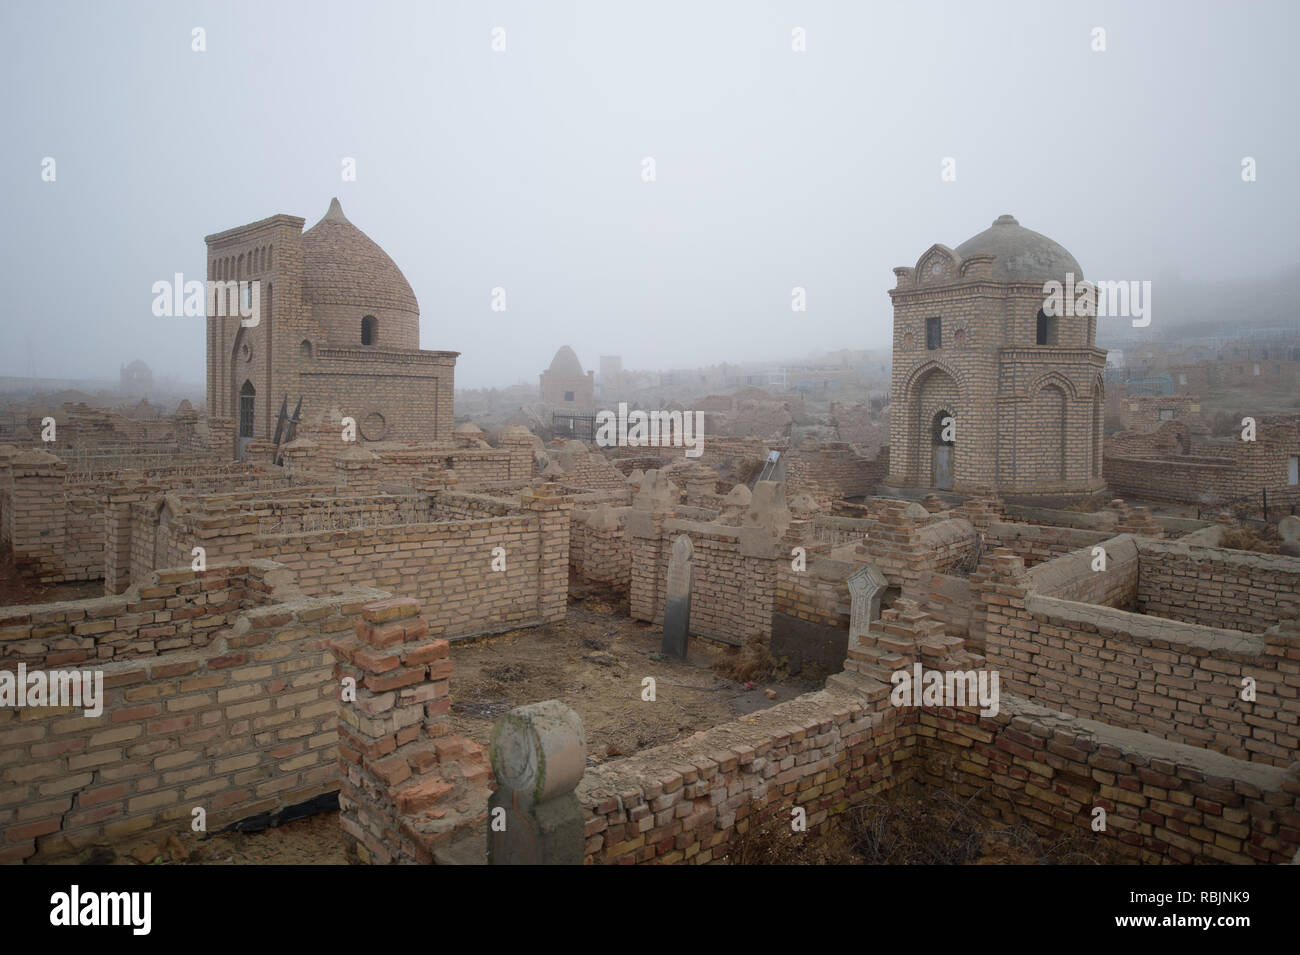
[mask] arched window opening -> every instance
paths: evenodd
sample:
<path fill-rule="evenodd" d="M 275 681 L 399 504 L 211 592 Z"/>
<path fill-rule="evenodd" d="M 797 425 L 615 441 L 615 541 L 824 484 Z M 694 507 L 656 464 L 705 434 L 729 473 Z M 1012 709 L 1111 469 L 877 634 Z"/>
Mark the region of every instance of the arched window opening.
<path fill-rule="evenodd" d="M 1057 345 L 1059 341 L 1058 319 L 1054 316 L 1050 316 L 1040 309 L 1037 314 L 1037 345 Z"/>
<path fill-rule="evenodd" d="M 378 336 L 378 325 L 377 320 L 374 316 L 369 315 L 362 317 L 361 336 L 361 343 L 364 345 L 373 345 L 377 344 Z"/>

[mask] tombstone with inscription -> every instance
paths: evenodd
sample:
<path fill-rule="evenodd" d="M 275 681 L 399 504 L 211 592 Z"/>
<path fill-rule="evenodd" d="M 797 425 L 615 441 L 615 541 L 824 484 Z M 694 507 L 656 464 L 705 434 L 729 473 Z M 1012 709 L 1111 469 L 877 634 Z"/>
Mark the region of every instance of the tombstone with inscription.
<path fill-rule="evenodd" d="M 684 534 L 678 536 L 673 542 L 667 572 L 667 593 L 664 614 L 663 635 L 661 651 L 664 655 L 680 659 L 685 658 L 690 622 L 691 594 L 693 585 L 692 546 L 689 538 Z"/>
<path fill-rule="evenodd" d="M 864 564 L 846 579 L 851 601 L 849 640 L 849 647 L 857 645 L 859 637 L 866 634 L 872 621 L 879 618 L 882 598 L 887 582 L 884 577 L 869 564 Z"/>

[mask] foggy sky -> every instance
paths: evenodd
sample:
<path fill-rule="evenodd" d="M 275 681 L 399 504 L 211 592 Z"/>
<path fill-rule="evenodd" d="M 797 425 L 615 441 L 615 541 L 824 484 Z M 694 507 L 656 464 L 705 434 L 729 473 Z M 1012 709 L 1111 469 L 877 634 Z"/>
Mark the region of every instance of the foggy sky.
<path fill-rule="evenodd" d="M 912 264 L 935 241 L 954 247 L 1006 212 L 1069 248 L 1089 278 L 1154 280 L 1152 330 L 1161 323 L 1161 281 L 1274 274 L 1298 263 L 1296 3 L 804 2 L 333 2 L 5 2 L 0 9 L 0 77 L 4 78 L 0 260 L 5 278 L 0 375 L 115 378 L 120 364 L 142 357 L 156 373 L 200 384 L 204 376 L 204 319 L 153 317 L 151 285 L 176 273 L 205 278 L 204 236 L 282 212 L 317 222 L 337 195 L 349 219 L 393 256 L 420 301 L 422 348 L 462 351 L 455 378 L 461 388 L 532 382 L 563 343 L 590 369 L 601 354 L 622 354 L 624 368 L 675 368 L 889 344 L 891 268 Z M 807 288 L 808 312 L 790 312 L 791 287 Z M 1258 160 L 1258 182 L 1242 183 L 1243 156 Z M 341 182 L 342 157 L 356 158 L 357 182 Z M 491 312 L 491 289 L 505 287 L 508 311 Z M 957 181 L 940 181 L 941 159 L 956 159 Z M 641 181 L 642 158 L 655 157 L 657 182 Z M 791 51 L 792 28 L 806 29 L 807 52 Z M 205 28 L 207 52 L 191 51 L 192 28 Z M 57 181 L 41 181 L 41 160 L 55 157 Z M 492 52 L 492 28 L 505 28 L 506 52 Z M 1096 26 L 1106 28 L 1106 53 L 1090 49 Z"/>

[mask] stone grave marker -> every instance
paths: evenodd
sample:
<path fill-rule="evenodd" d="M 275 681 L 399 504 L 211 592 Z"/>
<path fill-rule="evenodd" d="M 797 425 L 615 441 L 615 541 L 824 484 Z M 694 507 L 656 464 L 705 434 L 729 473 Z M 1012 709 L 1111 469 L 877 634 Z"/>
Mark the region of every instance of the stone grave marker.
<path fill-rule="evenodd" d="M 685 658 L 690 622 L 691 594 L 693 585 L 692 546 L 689 537 L 683 534 L 678 536 L 673 542 L 667 572 L 667 589 L 661 650 L 664 655 L 680 659 Z"/>

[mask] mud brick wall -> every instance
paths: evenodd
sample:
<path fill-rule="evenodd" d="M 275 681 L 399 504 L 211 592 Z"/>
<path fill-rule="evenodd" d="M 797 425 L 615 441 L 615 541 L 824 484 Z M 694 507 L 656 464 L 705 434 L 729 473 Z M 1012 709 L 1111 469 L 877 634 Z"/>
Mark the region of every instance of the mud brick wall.
<path fill-rule="evenodd" d="M 1179 621 L 1258 633 L 1277 623 L 1285 606 L 1300 606 L 1300 558 L 1266 555 L 1142 539 L 1138 543 L 1140 566 L 1137 607 L 1140 612 Z"/>
<path fill-rule="evenodd" d="M 255 554 L 273 557 L 294 572 L 304 593 L 325 594 L 346 586 L 367 586 L 418 599 L 428 608 L 426 616 L 434 635 L 454 638 L 562 620 L 567 602 L 570 502 L 560 497 L 533 496 L 524 500 L 524 513 L 504 518 L 363 528 L 288 535 L 257 535 L 253 540 Z M 493 548 L 505 547 L 505 571 L 492 570 Z"/>
<path fill-rule="evenodd" d="M 856 569 L 854 564 L 821 556 L 807 555 L 805 571 L 794 571 L 789 560 L 777 562 L 775 611 L 813 623 L 847 630 L 850 618 L 851 600 L 845 580 Z"/>
<path fill-rule="evenodd" d="M 984 533 L 984 546 L 986 550 L 1000 547 L 1007 548 L 1021 557 L 1028 568 L 1080 549 L 1101 543 L 1114 536 L 1114 531 L 1097 531 L 1055 526 L 992 522 Z"/>
<path fill-rule="evenodd" d="M 0 608 L 0 668 L 15 670 L 20 661 L 30 668 L 63 667 L 147 657 L 183 649 L 205 647 L 219 630 L 232 624 L 232 614 L 267 601 L 273 595 L 295 594 L 295 588 L 279 566 L 266 561 L 249 565 L 212 566 L 203 574 L 180 568 L 154 572 L 144 584 L 121 595 L 75 601 Z"/>
<path fill-rule="evenodd" d="M 949 791 L 1001 825 L 1026 822 L 1044 837 L 1072 836 L 1106 849 L 1119 859 L 1149 864 L 1175 863 L 1283 864 L 1291 861 L 1300 841 L 1300 780 L 1294 771 L 1239 760 L 1127 729 L 1053 712 L 1002 693 L 999 714 L 986 718 L 971 710 L 919 709 L 917 775 L 928 784 Z M 1093 807 L 1106 809 L 1106 832 L 1091 831 Z"/>
<path fill-rule="evenodd" d="M 814 449 L 802 448 L 789 452 L 786 456 L 788 475 L 793 483 L 803 482 L 816 485 L 831 493 L 837 498 L 859 497 L 873 493 L 876 486 L 888 475 L 888 457 L 878 456 L 874 459 L 863 457 L 848 445 L 830 444 Z"/>
<path fill-rule="evenodd" d="M 778 566 L 783 552 L 766 527 L 741 528 L 673 519 L 645 511 L 631 510 L 627 517 L 631 546 L 630 616 L 638 620 L 662 622 L 665 601 L 667 570 L 673 540 L 682 533 L 690 538 L 694 551 L 692 566 L 694 570 L 690 627 L 691 633 L 737 644 L 753 634 L 770 640 L 775 603 Z"/>
<path fill-rule="evenodd" d="M 570 525 L 570 539 L 569 562 L 571 581 L 606 585 L 617 593 L 626 593 L 630 590 L 631 573 L 631 546 L 626 533 L 626 515 L 628 508 L 613 509 L 615 525 L 610 527 L 601 526 L 595 519 L 596 511 L 575 509 Z"/>
<path fill-rule="evenodd" d="M 353 627 L 362 605 L 385 595 L 361 589 L 319 600 L 296 597 L 260 607 L 237 604 L 222 614 L 224 625 L 204 635 L 205 642 L 161 649 L 156 653 L 95 664 L 104 677 L 104 712 L 94 720 L 72 709 L 0 710 L 0 861 L 82 858 L 93 846 L 106 845 L 119 850 L 136 842 L 156 842 L 167 834 L 190 830 L 193 808 L 203 807 L 209 832 L 252 814 L 273 810 L 337 789 L 336 740 L 337 687 L 331 680 L 333 660 L 325 641 Z M 211 593 L 201 589 L 182 598 L 188 603 Z M 212 581 L 199 574 L 190 581 L 201 588 Z M 228 570 L 208 571 L 218 578 Z"/>
<path fill-rule="evenodd" d="M 752 715 L 748 721 L 723 724 L 684 740 L 589 769 L 575 791 L 587 817 L 585 861 L 589 864 L 699 864 L 722 861 L 736 836 L 769 821 L 779 832 L 789 833 L 793 808 L 805 809 L 808 829 L 802 839 L 824 839 L 844 811 L 909 779 L 914 774 L 912 715 L 896 709 L 878 709 L 888 690 L 882 684 L 873 701 L 831 689 L 809 694 Z"/>
<path fill-rule="evenodd" d="M 428 622 L 419 616 L 420 603 L 407 597 L 366 604 L 353 631 L 329 643 L 338 661 L 333 670 L 334 686 L 350 678 L 356 687 L 355 700 L 341 700 L 336 704 L 340 821 L 349 844 L 349 855 L 363 863 L 433 863 L 435 850 L 485 822 L 492 779 L 485 752 L 477 743 L 451 733 L 449 683 L 453 670 L 447 640 L 430 638 Z"/>
<path fill-rule="evenodd" d="M 1135 610 L 1140 581 L 1139 539 L 1130 534 L 1108 538 L 1037 566 L 1027 572 L 1030 589 L 1041 595 L 1126 610 Z M 1104 570 L 1093 570 L 1095 545 L 1104 548 L 1106 561 Z"/>
<path fill-rule="evenodd" d="M 433 494 L 432 513 L 437 520 L 466 521 L 492 517 L 505 517 L 519 510 L 519 500 L 467 492 L 440 491 Z"/>
<path fill-rule="evenodd" d="M 450 465 L 455 471 L 459 482 L 462 486 L 475 486 L 490 482 L 501 482 L 524 479 L 533 475 L 531 456 L 525 464 L 517 449 L 460 449 L 449 455 Z"/>
<path fill-rule="evenodd" d="M 1138 728 L 1172 740 L 1194 744 L 1244 760 L 1289 763 L 1300 740 L 1293 701 L 1300 696 L 1300 654 L 1280 632 L 1260 636 L 1168 620 L 1034 591 L 1035 584 L 1057 582 L 1059 578 L 1042 574 L 1045 568 L 1059 571 L 1075 560 L 1072 555 L 1025 573 L 1018 558 L 1001 551 L 973 583 L 972 635 L 982 633 L 989 667 L 999 670 L 1004 690 L 1104 722 Z M 1240 699 L 1243 676 L 1256 680 L 1256 702 Z"/>
<path fill-rule="evenodd" d="M 101 579 L 104 575 L 105 515 L 105 504 L 102 495 L 75 495 L 69 494 L 66 499 L 65 519 L 66 523 L 63 558 L 64 568 L 64 579 L 84 581 Z"/>

